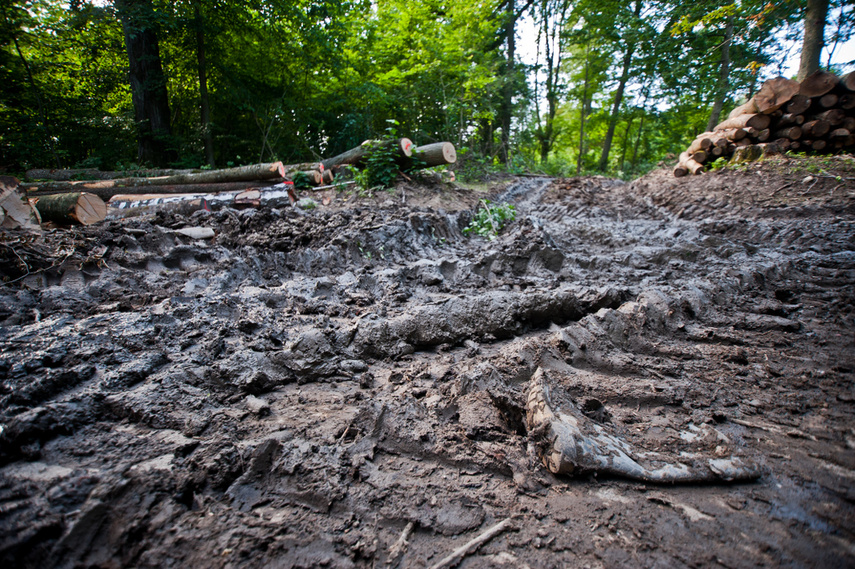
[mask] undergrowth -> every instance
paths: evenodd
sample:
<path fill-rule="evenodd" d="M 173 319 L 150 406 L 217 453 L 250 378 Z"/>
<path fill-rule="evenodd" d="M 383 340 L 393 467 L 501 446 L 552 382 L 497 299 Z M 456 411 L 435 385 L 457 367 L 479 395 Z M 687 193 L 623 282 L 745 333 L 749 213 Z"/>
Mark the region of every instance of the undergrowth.
<path fill-rule="evenodd" d="M 489 200 L 481 199 L 482 208 L 475 215 L 473 219 L 467 227 L 463 229 L 463 233 L 468 235 L 473 233 L 491 240 L 495 239 L 502 228 L 508 223 L 514 221 L 516 214 L 515 207 L 507 203 L 492 205 Z"/>

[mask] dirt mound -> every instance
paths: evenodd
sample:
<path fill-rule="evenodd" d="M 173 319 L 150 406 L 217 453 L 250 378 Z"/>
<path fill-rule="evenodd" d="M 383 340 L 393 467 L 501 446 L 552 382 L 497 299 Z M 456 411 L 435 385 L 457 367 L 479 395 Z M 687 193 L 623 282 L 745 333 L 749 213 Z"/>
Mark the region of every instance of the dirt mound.
<path fill-rule="evenodd" d="M 662 170 L 631 183 L 596 177 L 564 180 L 525 178 L 494 186 L 488 193 L 414 180 L 389 194 L 314 194 L 318 207 L 178 213 L 163 210 L 33 239 L 6 233 L 0 241 L 0 267 L 8 279 L 0 289 L 0 556 L 8 566 L 428 567 L 504 518 L 514 522 L 465 558 L 460 567 L 639 566 L 843 566 L 853 564 L 855 313 L 855 173 L 851 156 L 813 160 L 781 160 L 678 179 Z M 515 204 L 518 216 L 494 242 L 462 234 L 483 197 Z M 214 229 L 213 239 L 194 239 L 181 230 L 199 226 Z"/>

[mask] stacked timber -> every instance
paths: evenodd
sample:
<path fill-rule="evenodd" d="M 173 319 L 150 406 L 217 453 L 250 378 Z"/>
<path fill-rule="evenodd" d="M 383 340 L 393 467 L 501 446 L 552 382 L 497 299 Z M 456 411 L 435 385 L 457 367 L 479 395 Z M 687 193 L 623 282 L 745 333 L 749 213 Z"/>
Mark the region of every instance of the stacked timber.
<path fill-rule="evenodd" d="M 408 137 L 395 140 L 367 141 L 344 153 L 322 161 L 286 165 L 281 162 L 266 163 L 218 170 L 137 170 L 130 172 L 104 172 L 96 170 L 29 170 L 28 177 L 33 181 L 20 185 L 30 199 L 46 212 L 45 219 L 51 219 L 59 223 L 95 223 L 102 209 L 99 203 L 103 200 L 125 204 L 158 202 L 171 203 L 184 199 L 200 199 L 207 203 L 231 201 L 244 207 L 265 200 L 245 199 L 248 191 L 256 192 L 267 191 L 277 195 L 284 191 L 293 205 L 297 200 L 293 185 L 323 188 L 336 182 L 335 177 L 350 167 L 359 169 L 366 167 L 373 152 L 381 148 L 388 151 L 402 171 L 456 163 L 456 152 L 453 144 L 446 141 L 417 147 Z"/>
<path fill-rule="evenodd" d="M 718 124 L 712 131 L 700 134 L 680 156 L 673 172 L 677 177 L 702 173 L 706 165 L 722 156 L 736 161 L 755 160 L 764 155 L 778 153 L 788 150 L 829 153 L 855 149 L 855 72 L 839 77 L 821 69 L 800 82 L 779 77 L 766 81 L 758 92 L 745 103 L 731 111 L 727 119 Z"/>

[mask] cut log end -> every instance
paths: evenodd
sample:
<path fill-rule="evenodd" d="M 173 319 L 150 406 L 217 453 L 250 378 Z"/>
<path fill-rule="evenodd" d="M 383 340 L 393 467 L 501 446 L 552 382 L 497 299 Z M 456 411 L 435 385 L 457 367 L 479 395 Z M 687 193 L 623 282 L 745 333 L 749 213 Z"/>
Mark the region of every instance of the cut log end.
<path fill-rule="evenodd" d="M 107 213 L 107 205 L 101 198 L 92 193 L 78 193 L 58 194 L 39 197 L 36 201 L 36 206 L 43 221 L 49 221 L 61 224 L 73 224 L 90 225 L 105 220 Z"/>

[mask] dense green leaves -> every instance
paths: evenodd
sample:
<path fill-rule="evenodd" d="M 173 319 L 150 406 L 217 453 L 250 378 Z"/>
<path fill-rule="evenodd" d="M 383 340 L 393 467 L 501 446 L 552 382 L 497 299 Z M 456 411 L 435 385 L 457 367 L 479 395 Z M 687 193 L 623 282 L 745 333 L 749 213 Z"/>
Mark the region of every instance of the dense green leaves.
<path fill-rule="evenodd" d="M 797 35 L 804 7 L 796 0 L 771 4 L 757 0 L 688 3 L 671 0 L 619 0 L 608 3 L 591 0 L 242 0 L 152 0 L 150 9 L 132 25 L 156 31 L 168 99 L 168 133 L 159 140 L 177 156 L 169 165 L 195 167 L 212 162 L 223 165 L 273 160 L 299 162 L 336 154 L 382 135 L 389 119 L 398 120 L 400 133 L 421 144 L 448 139 L 459 147 L 462 166 L 490 167 L 507 157 L 509 169 L 538 168 L 551 173 L 583 172 L 600 168 L 627 174 L 642 171 L 679 150 L 692 135 L 706 128 L 717 95 L 723 113 L 772 74 L 782 59 L 780 30 Z M 140 161 L 138 142 L 148 119 L 134 114 L 127 47 L 119 11 L 146 1 L 10 0 L 0 8 L 0 169 L 16 172 L 35 166 L 76 166 L 125 167 Z M 833 0 L 827 34 L 829 45 L 841 53 L 840 43 L 852 36 L 853 8 L 841 0 Z M 726 67 L 722 66 L 728 21 L 732 27 Z M 520 52 L 536 50 L 537 58 L 521 61 Z"/>

